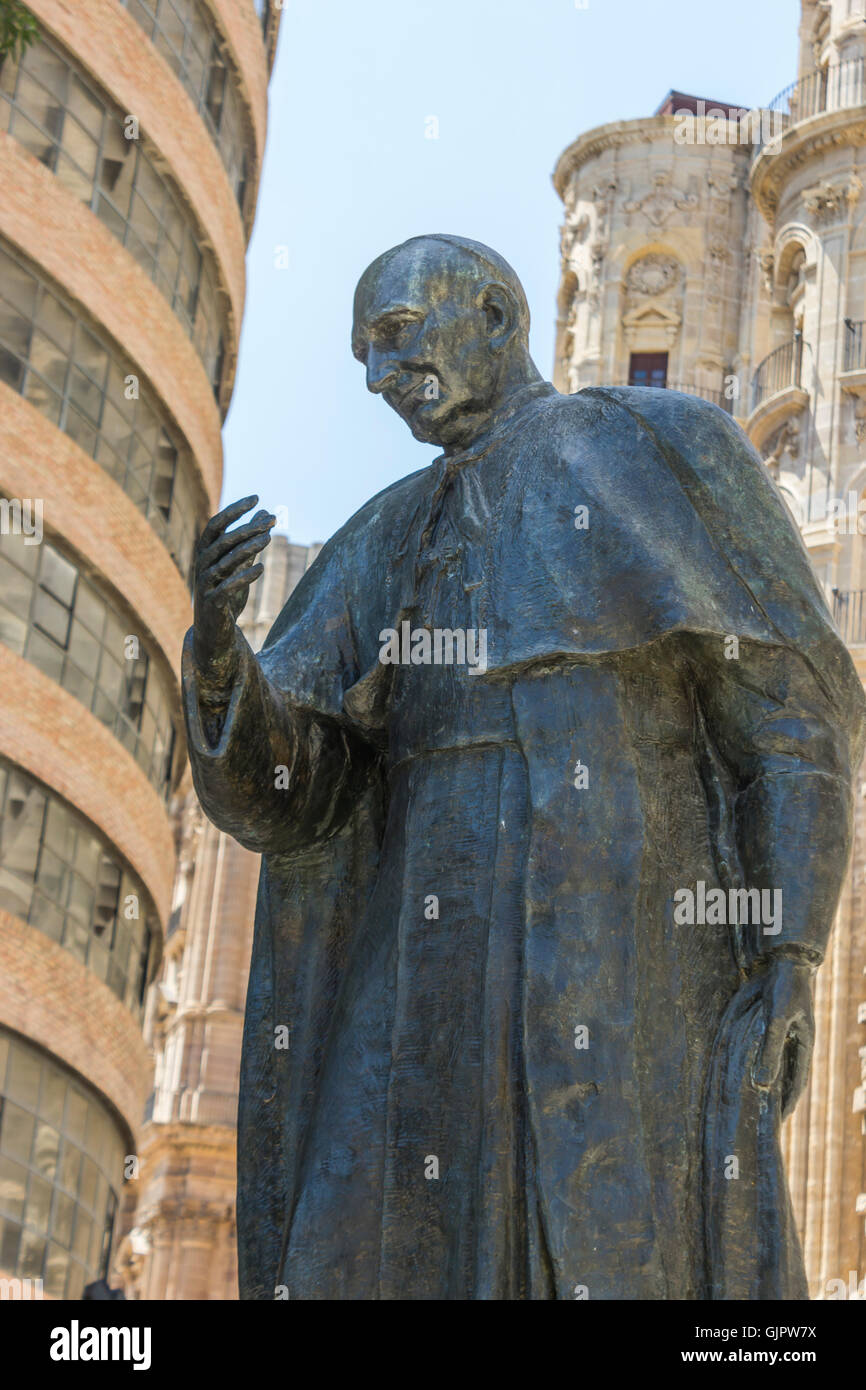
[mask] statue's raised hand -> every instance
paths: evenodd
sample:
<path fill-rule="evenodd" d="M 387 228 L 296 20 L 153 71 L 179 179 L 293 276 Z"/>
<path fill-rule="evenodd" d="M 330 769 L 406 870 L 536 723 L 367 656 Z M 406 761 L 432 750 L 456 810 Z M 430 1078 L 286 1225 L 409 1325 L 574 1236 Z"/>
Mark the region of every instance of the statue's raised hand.
<path fill-rule="evenodd" d="M 193 648 L 196 662 L 202 674 L 218 676 L 233 651 L 235 623 L 245 605 L 251 585 L 263 571 L 264 565 L 255 562 L 255 557 L 268 543 L 276 517 L 264 510 L 258 511 L 251 521 L 233 531 L 226 530 L 257 503 L 258 497 L 253 494 L 223 509 L 207 523 L 197 544 L 195 557 L 194 618 Z"/>

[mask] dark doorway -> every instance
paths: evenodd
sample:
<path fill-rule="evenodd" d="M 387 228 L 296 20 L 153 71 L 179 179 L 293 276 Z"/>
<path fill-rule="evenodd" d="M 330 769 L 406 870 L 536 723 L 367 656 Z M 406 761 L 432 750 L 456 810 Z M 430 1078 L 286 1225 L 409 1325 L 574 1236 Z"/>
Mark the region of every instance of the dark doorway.
<path fill-rule="evenodd" d="M 665 351 L 654 353 L 634 353 L 630 355 L 628 384 L 633 385 L 666 388 L 667 376 L 668 355 Z"/>

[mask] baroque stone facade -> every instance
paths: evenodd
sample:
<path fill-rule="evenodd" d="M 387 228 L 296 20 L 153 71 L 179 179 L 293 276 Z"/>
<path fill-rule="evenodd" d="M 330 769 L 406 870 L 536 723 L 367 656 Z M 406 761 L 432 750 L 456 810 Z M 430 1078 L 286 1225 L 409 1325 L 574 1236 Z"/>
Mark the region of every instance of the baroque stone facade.
<path fill-rule="evenodd" d="M 554 381 L 564 392 L 598 384 L 632 383 L 672 388 L 704 397 L 732 412 L 751 438 L 790 506 L 860 675 L 866 679 L 866 197 L 866 6 L 863 0 L 802 0 L 797 81 L 768 106 L 750 111 L 672 91 L 653 116 L 590 129 L 565 150 L 555 167 L 554 184 L 564 203 Z M 786 1156 L 794 1207 L 803 1239 L 812 1298 L 849 1297 L 866 1275 L 866 1119 L 866 770 L 857 798 L 857 823 L 852 864 L 816 993 L 817 1039 L 809 1089 L 786 1128 Z"/>

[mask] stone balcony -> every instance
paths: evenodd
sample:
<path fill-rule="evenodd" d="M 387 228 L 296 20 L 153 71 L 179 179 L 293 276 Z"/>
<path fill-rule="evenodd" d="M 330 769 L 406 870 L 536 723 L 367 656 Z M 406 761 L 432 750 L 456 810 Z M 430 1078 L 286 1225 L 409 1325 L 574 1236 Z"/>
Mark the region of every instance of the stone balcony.
<path fill-rule="evenodd" d="M 803 338 L 796 333 L 792 340 L 776 348 L 765 357 L 755 370 L 750 386 L 749 411 L 745 424 L 746 432 L 759 448 L 777 427 L 804 409 L 809 400 L 809 394 L 802 385 Z"/>
<path fill-rule="evenodd" d="M 848 646 L 861 646 L 866 644 L 866 590 L 845 590 L 833 589 L 833 616 L 840 633 Z"/>

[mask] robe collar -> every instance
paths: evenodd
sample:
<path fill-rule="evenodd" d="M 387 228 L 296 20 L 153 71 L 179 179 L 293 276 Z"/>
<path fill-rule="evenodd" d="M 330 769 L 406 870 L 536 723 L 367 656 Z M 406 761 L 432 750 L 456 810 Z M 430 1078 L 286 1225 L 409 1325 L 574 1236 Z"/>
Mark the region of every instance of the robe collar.
<path fill-rule="evenodd" d="M 483 432 L 476 437 L 467 449 L 450 455 L 443 453 L 432 459 L 432 466 L 440 468 L 443 473 L 452 474 L 459 468 L 481 456 L 508 431 L 517 419 L 532 402 L 539 398 L 559 394 L 549 381 L 532 382 L 516 390 L 491 415 Z"/>

